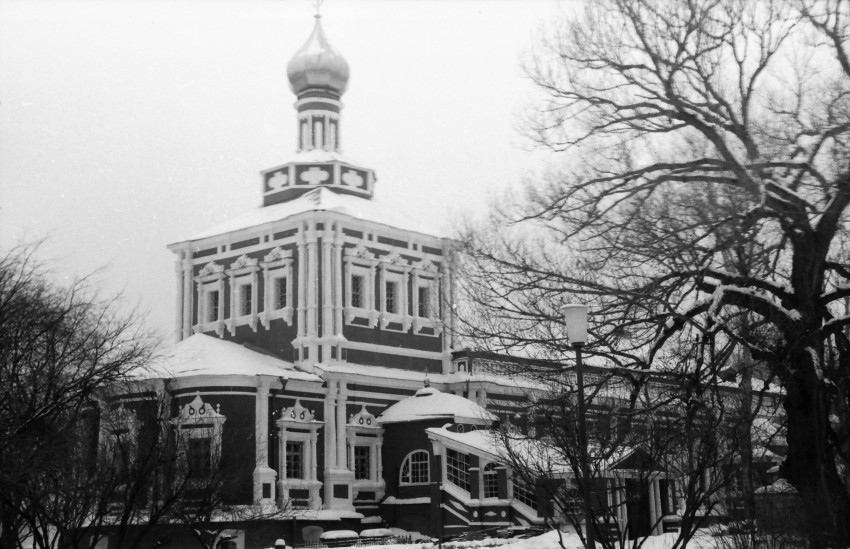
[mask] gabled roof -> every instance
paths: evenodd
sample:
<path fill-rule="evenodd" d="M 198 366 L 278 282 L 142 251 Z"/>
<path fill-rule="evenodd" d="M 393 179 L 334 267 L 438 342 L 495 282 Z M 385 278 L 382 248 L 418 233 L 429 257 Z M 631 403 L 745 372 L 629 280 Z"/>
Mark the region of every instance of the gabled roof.
<path fill-rule="evenodd" d="M 194 235 L 185 240 L 193 241 L 272 223 L 303 213 L 313 211 L 326 211 L 339 213 L 358 220 L 380 224 L 390 227 L 411 231 L 430 236 L 436 236 L 435 231 L 405 212 L 401 212 L 374 199 L 368 199 L 348 194 L 337 193 L 325 188 L 317 188 L 290 201 L 258 208 L 244 212 L 212 228 Z"/>
<path fill-rule="evenodd" d="M 202 334 L 195 334 L 178 343 L 145 369 L 134 372 L 135 376 L 142 379 L 171 378 L 178 378 L 196 376 L 235 375 L 255 376 L 259 375 L 281 377 L 288 379 L 322 382 L 318 376 L 296 370 L 292 363 L 247 348 L 239 344 Z"/>

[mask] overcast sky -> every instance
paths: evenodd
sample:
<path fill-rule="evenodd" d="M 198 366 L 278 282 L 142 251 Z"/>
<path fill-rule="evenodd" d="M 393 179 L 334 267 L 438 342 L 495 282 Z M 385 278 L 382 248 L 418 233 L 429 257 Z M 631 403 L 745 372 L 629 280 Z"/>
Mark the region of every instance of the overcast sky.
<path fill-rule="evenodd" d="M 295 99 L 286 81 L 286 63 L 312 32 L 314 7 L 310 0 L 0 1 L 0 245 L 5 249 L 18 242 L 49 238 L 41 255 L 56 259 L 56 269 L 70 278 L 106 268 L 96 276 L 107 293 L 123 291 L 126 303 L 150 312 L 149 325 L 170 339 L 174 324 L 174 256 L 165 247 L 260 204 L 259 171 L 285 162 L 295 151 Z M 480 213 L 494 195 L 516 186 L 536 160 L 516 128 L 533 92 L 519 63 L 541 25 L 559 10 L 554 0 L 329 0 L 321 7 L 328 40 L 347 60 L 352 71 L 340 125 L 344 155 L 377 171 L 376 195 L 384 202 L 413 212 L 447 237 L 460 216 Z"/>

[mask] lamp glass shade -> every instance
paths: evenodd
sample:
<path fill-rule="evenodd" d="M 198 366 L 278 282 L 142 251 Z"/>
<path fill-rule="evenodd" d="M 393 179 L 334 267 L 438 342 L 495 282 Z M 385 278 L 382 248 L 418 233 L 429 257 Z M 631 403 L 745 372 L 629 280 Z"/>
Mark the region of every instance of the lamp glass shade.
<path fill-rule="evenodd" d="M 579 344 L 585 344 L 587 340 L 587 328 L 588 324 L 587 317 L 588 306 L 581 304 L 568 304 L 561 307 L 561 311 L 564 316 L 564 320 L 569 341 L 572 345 Z"/>

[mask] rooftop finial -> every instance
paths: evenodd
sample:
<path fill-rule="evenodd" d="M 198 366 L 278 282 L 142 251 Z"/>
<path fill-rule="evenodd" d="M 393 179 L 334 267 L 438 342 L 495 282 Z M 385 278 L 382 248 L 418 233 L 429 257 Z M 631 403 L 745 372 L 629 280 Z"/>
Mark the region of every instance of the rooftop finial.
<path fill-rule="evenodd" d="M 314 17 L 318 19 L 322 17 L 321 16 L 320 10 L 323 3 L 323 0 L 314 0 L 314 7 L 316 12 Z"/>

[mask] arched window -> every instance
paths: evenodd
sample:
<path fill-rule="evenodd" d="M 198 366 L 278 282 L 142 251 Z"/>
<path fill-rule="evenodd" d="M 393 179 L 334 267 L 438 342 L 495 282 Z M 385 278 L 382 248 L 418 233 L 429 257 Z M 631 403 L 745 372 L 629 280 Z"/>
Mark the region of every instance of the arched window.
<path fill-rule="evenodd" d="M 495 463 L 488 463 L 483 471 L 483 498 L 498 498 L 498 477 Z"/>
<path fill-rule="evenodd" d="M 429 465 L 430 457 L 428 452 L 424 450 L 416 450 L 407 455 L 402 464 L 400 478 L 400 484 L 424 484 L 430 482 Z"/>

